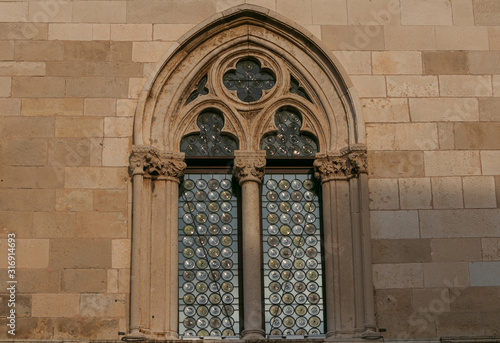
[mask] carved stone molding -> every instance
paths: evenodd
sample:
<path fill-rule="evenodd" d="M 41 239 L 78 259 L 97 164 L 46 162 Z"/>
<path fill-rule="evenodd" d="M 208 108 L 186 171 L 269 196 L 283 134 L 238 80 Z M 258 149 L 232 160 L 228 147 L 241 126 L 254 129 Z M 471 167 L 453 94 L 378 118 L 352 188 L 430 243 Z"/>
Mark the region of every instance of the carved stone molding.
<path fill-rule="evenodd" d="M 367 173 L 367 162 L 366 147 L 359 145 L 344 149 L 340 152 L 335 152 L 324 154 L 317 154 L 314 163 L 315 173 L 315 177 L 323 182 L 334 180 L 346 180 L 357 176 L 362 173 Z"/>
<path fill-rule="evenodd" d="M 140 174 L 147 178 L 151 178 L 172 180 L 178 182 L 184 174 L 184 170 L 187 166 L 184 160 L 184 153 L 165 152 L 150 146 L 133 146 L 130 161 L 129 169 L 132 176 Z"/>
<path fill-rule="evenodd" d="M 264 176 L 264 172 L 266 163 L 265 155 L 265 151 L 235 151 L 234 170 L 234 175 L 241 185 L 243 183 L 247 181 L 253 181 L 261 183 Z"/>

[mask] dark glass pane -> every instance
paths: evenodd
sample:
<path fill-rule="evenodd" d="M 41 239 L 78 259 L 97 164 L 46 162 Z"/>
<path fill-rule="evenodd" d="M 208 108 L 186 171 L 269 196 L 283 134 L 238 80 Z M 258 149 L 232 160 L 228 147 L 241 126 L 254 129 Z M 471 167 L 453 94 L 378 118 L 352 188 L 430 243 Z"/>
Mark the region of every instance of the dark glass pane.
<path fill-rule="evenodd" d="M 262 90 L 268 90 L 274 87 L 276 80 L 275 76 L 269 72 L 263 71 L 258 63 L 249 59 L 241 60 L 236 64 L 236 70 L 233 70 L 226 73 L 223 78 L 224 85 L 230 90 L 236 90 L 239 99 L 246 102 L 253 102 L 259 100 L 262 96 Z"/>
<path fill-rule="evenodd" d="M 200 133 L 187 136 L 181 140 L 180 148 L 181 152 L 185 152 L 187 158 L 191 157 L 234 156 L 234 152 L 238 147 L 236 140 L 229 136 L 224 134 L 221 132 L 224 126 L 224 118 L 221 114 L 213 112 L 203 112 L 198 117 L 197 124 L 200 129 Z"/>
<path fill-rule="evenodd" d="M 293 93 L 294 93 L 302 97 L 311 102 L 311 100 L 304 89 L 301 87 L 300 86 L 298 81 L 292 77 L 291 76 L 290 88 L 290 92 Z"/>
<path fill-rule="evenodd" d="M 199 96 L 208 94 L 208 89 L 206 86 L 207 80 L 207 76 L 205 75 L 200 81 L 196 87 L 197 89 L 191 93 L 191 94 L 187 100 L 186 103 L 187 104 L 193 101 Z"/>
<path fill-rule="evenodd" d="M 324 334 L 324 313 L 321 233 L 319 209 L 319 202 L 315 182 L 309 175 L 284 174 L 286 175 L 265 175 L 262 190 L 264 283 L 265 321 L 265 332 L 270 335 L 317 335 Z"/>
<path fill-rule="evenodd" d="M 275 123 L 278 130 L 277 132 L 266 135 L 261 142 L 261 149 L 266 150 L 267 157 L 312 157 L 318 150 L 316 142 L 309 136 L 301 133 L 302 121 L 301 115 L 292 110 L 280 109 L 275 116 Z"/>
<path fill-rule="evenodd" d="M 180 186 L 179 211 L 179 334 L 186 336 L 237 336 L 240 330 L 239 321 L 238 242 L 237 219 L 237 201 L 232 188 L 231 176 L 220 174 L 187 174 Z"/>

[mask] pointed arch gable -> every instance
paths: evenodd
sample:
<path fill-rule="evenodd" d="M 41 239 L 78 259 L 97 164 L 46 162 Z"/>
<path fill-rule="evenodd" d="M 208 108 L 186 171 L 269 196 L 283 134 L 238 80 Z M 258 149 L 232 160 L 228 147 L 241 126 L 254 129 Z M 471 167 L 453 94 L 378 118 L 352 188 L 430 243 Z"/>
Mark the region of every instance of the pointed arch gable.
<path fill-rule="evenodd" d="M 316 110 L 308 120 L 312 125 L 311 130 L 318 135 L 321 152 L 338 151 L 351 145 L 365 144 L 364 125 L 357 95 L 347 74 L 336 58 L 311 34 L 293 22 L 276 13 L 258 6 L 250 5 L 241 5 L 218 14 L 202 22 L 179 39 L 165 54 L 148 79 L 140 95 L 135 115 L 134 130 L 134 145 L 148 145 L 164 151 L 179 151 L 180 132 L 187 132 L 185 116 L 190 112 L 190 107 L 200 104 L 187 105 L 180 99 L 186 99 L 204 74 L 213 79 L 222 76 L 210 68 L 230 59 L 234 55 L 251 52 L 281 59 L 278 64 L 287 70 L 286 77 L 300 78 L 301 86 L 309 91 L 309 95 L 316 106 Z M 237 134 L 259 131 L 274 115 L 263 108 L 260 114 L 241 115 L 241 108 L 229 108 L 228 116 L 232 117 L 231 124 Z M 258 141 L 241 142 L 241 149 L 257 149 Z M 212 94 L 222 90 L 210 89 Z"/>

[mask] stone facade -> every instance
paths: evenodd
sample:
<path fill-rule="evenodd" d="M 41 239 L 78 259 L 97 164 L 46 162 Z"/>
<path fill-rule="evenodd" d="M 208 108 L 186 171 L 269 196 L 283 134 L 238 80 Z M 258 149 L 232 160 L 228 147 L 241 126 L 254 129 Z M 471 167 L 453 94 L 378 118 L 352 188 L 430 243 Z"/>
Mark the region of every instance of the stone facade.
<path fill-rule="evenodd" d="M 134 263 L 143 263 L 138 251 L 157 247 L 134 246 L 136 230 L 145 220 L 137 201 L 156 183 L 152 196 L 174 192 L 185 167 L 182 156 L 167 144 L 163 152 L 153 134 L 137 131 L 149 118 L 135 115 L 149 111 L 141 92 L 155 86 L 155 75 L 168 76 L 161 64 L 207 20 L 229 15 L 234 6 L 255 5 L 269 17 L 286 18 L 289 32 L 298 31 L 334 57 L 338 74 L 346 88 L 338 103 L 329 98 L 334 114 L 347 113 L 344 98 L 351 98 L 357 122 L 346 122 L 344 132 L 357 126 L 358 142 L 350 141 L 347 135 L 332 145 L 327 134 L 319 139 L 327 147 L 314 163 L 322 183 L 333 182 L 338 197 L 351 195 L 350 217 L 362 213 L 365 199 L 369 216 L 361 234 L 371 236 L 371 244 L 348 251 L 356 275 L 367 275 L 366 263 L 357 252 L 370 250 L 374 300 L 360 311 L 374 309 L 376 324 L 387 341 L 421 340 L 427 342 L 449 337 L 500 337 L 500 99 L 500 2 L 493 0 L 234 0 L 74 1 L 0 1 L 0 230 L 0 318 L 0 339 L 93 340 L 117 340 L 133 328 L 133 309 L 144 298 L 131 296 L 131 288 L 161 290 L 166 281 L 148 284 L 134 276 Z M 9 233 L 16 234 L 16 336 L 7 335 L 7 253 Z M 165 338 L 175 337 L 175 304 L 154 305 L 163 316 Z M 345 296 L 369 299 L 366 286 Z M 310 130 L 319 134 L 328 121 L 310 122 Z M 173 228 L 178 223 L 156 218 L 152 222 Z M 246 131 L 232 120 L 235 136 Z M 257 172 L 248 184 L 260 182 L 261 166 Z M 254 132 L 265 132 L 268 123 L 264 121 Z M 356 149 L 356 144 L 366 142 L 366 153 Z M 165 206 L 159 213 L 174 213 L 175 209 Z M 250 138 L 244 150 L 255 149 Z M 312 113 L 320 118 L 321 108 Z M 248 173 L 243 163 L 240 174 Z"/>

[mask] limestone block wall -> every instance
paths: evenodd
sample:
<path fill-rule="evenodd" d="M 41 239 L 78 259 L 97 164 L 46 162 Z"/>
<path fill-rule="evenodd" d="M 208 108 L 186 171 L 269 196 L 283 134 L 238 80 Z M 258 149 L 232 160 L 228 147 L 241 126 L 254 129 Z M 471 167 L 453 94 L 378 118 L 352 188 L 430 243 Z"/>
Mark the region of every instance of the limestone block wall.
<path fill-rule="evenodd" d="M 138 95 L 154 67 L 173 42 L 203 20 L 223 10 L 244 3 L 256 4 L 286 16 L 316 36 L 340 61 L 353 82 L 361 101 L 367 137 L 376 320 L 388 339 L 435 338 L 446 336 L 500 336 L 500 2 L 496 0 L 197 0 L 108 1 L 0 1 L 0 339 L 119 339 L 118 332 L 128 330 L 131 236 L 131 185 L 127 167 L 132 143 L 133 117 Z M 16 337 L 7 334 L 7 234 L 16 233 Z"/>

